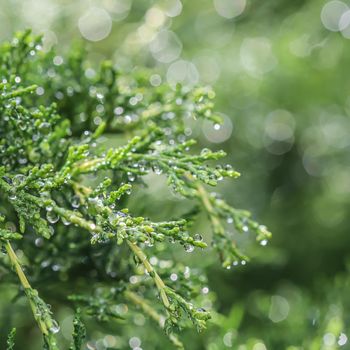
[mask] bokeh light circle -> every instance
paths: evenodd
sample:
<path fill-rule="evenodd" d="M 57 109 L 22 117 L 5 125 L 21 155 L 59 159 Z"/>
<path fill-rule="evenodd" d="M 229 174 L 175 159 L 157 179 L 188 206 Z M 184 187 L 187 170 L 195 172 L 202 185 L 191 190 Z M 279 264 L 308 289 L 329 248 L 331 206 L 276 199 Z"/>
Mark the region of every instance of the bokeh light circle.
<path fill-rule="evenodd" d="M 78 24 L 79 29 L 82 36 L 86 39 L 92 41 L 99 41 L 104 39 L 110 34 L 112 27 L 112 21 L 111 17 L 107 11 L 103 9 L 95 7 L 92 7 L 79 19 Z"/>
<path fill-rule="evenodd" d="M 336 0 L 326 3 L 323 7 L 321 13 L 321 20 L 325 28 L 331 31 L 335 31 L 335 32 L 340 30 L 340 20 L 342 16 L 349 8 L 346 4 L 341 1 Z"/>
<path fill-rule="evenodd" d="M 208 140 L 209 141 L 213 143 L 221 143 L 228 140 L 230 137 L 232 133 L 233 129 L 233 124 L 231 120 L 227 115 L 221 113 L 219 114 L 222 119 L 222 124 L 212 124 L 214 123 L 208 120 L 204 120 L 204 121 L 202 125 L 202 130 L 204 135 Z"/>
<path fill-rule="evenodd" d="M 176 34 L 171 31 L 167 30 L 162 30 L 157 34 L 151 42 L 149 46 L 153 57 L 158 61 L 164 63 L 169 63 L 175 60 L 180 56 L 182 49 L 182 44 L 176 35 Z"/>
<path fill-rule="evenodd" d="M 229 19 L 234 18 L 242 14 L 246 6 L 246 0 L 214 0 L 214 6 L 218 14 L 223 17 Z"/>

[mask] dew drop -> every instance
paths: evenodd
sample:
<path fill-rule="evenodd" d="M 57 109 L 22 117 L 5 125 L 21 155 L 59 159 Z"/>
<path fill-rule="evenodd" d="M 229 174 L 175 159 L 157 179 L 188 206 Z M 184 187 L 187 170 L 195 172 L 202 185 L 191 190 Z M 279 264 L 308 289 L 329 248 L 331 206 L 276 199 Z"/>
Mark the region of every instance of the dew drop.
<path fill-rule="evenodd" d="M 51 226 L 49 226 L 50 235 L 53 236 L 55 232 L 53 227 Z"/>
<path fill-rule="evenodd" d="M 58 264 L 54 264 L 52 267 L 52 270 L 56 272 L 60 270 L 61 268 L 62 267 Z"/>
<path fill-rule="evenodd" d="M 194 237 L 195 240 L 198 241 L 203 241 L 203 236 L 200 234 L 195 234 Z"/>
<path fill-rule="evenodd" d="M 118 214 L 114 212 L 111 212 L 108 217 L 109 221 L 111 224 L 115 223 L 115 222 L 118 218 Z"/>
<path fill-rule="evenodd" d="M 62 223 L 66 226 L 67 226 L 71 224 L 71 222 L 64 217 L 61 217 Z"/>
<path fill-rule="evenodd" d="M 75 196 L 72 197 L 71 204 L 73 208 L 79 208 L 80 206 L 80 201 L 79 197 L 75 195 Z"/>
<path fill-rule="evenodd" d="M 57 222 L 59 219 L 58 215 L 53 211 L 47 211 L 46 217 L 48 221 L 52 224 L 57 223 Z"/>
<path fill-rule="evenodd" d="M 50 132 L 51 126 L 48 122 L 43 122 L 39 125 L 39 129 L 41 133 L 46 135 L 47 134 Z"/>
<path fill-rule="evenodd" d="M 265 238 L 264 240 L 260 241 L 260 245 L 265 246 L 266 246 L 268 242 Z"/>
<path fill-rule="evenodd" d="M 244 232 L 248 232 L 249 231 L 249 227 L 247 225 L 243 225 L 242 230 Z"/>
<path fill-rule="evenodd" d="M 127 173 L 128 179 L 128 180 L 132 182 L 135 181 L 136 178 L 134 174 L 130 172 Z"/>
<path fill-rule="evenodd" d="M 202 148 L 201 154 L 200 152 L 201 156 L 205 156 L 209 154 L 207 153 L 210 153 L 210 150 L 208 148 L 204 148 L 203 150 Z"/>
<path fill-rule="evenodd" d="M 170 278 L 172 281 L 176 281 L 178 279 L 178 275 L 176 273 L 172 273 L 170 276 Z"/>
<path fill-rule="evenodd" d="M 194 246 L 190 244 L 186 244 L 185 243 L 184 248 L 187 253 L 190 253 L 194 251 Z"/>
<path fill-rule="evenodd" d="M 59 332 L 60 331 L 60 327 L 57 321 L 53 320 L 52 319 L 52 324 L 49 329 L 51 333 L 55 334 Z"/>
<path fill-rule="evenodd" d="M 16 200 L 17 197 L 15 193 L 10 193 L 8 197 L 10 200 Z"/>
<path fill-rule="evenodd" d="M 39 247 L 43 246 L 43 240 L 40 236 L 39 238 L 36 238 L 35 240 L 35 244 L 38 248 Z"/>
<path fill-rule="evenodd" d="M 154 165 L 156 166 L 153 166 L 153 170 L 156 175 L 158 175 L 162 174 L 162 169 L 158 166 Z"/>
<path fill-rule="evenodd" d="M 208 294 L 209 292 L 209 288 L 207 287 L 203 287 L 202 290 L 203 295 L 204 294 Z"/>
<path fill-rule="evenodd" d="M 22 174 L 18 174 L 13 177 L 13 185 L 18 186 L 22 184 L 26 179 L 26 177 Z"/>
<path fill-rule="evenodd" d="M 184 276 L 186 279 L 190 278 L 191 274 L 191 271 L 189 267 L 187 266 L 186 265 L 184 272 Z"/>

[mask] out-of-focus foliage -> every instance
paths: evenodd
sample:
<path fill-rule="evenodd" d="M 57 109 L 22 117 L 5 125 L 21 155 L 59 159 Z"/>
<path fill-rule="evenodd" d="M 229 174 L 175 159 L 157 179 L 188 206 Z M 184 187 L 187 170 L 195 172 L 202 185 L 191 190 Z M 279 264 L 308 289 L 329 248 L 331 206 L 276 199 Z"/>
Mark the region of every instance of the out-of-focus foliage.
<path fill-rule="evenodd" d="M 275 234 L 272 244 L 254 254 L 259 257 L 243 268 L 223 272 L 207 263 L 210 290 L 216 290 L 215 302 L 228 316 L 227 320 L 220 318 L 202 340 L 190 336 L 188 340 L 193 348 L 223 349 L 227 347 L 258 350 L 288 348 L 321 349 L 346 348 L 349 325 L 347 314 L 348 271 L 345 266 L 349 255 L 349 169 L 349 139 L 350 119 L 347 65 L 350 56 L 349 35 L 349 3 L 345 1 L 310 0 L 284 1 L 233 0 L 173 1 L 106 1 L 97 2 L 35 1 L 1 1 L 1 35 L 8 38 L 13 30 L 33 26 L 39 32 L 44 30 L 47 47 L 58 41 L 62 50 L 80 36 L 98 41 L 91 42 L 88 54 L 94 61 L 109 56 L 122 67 L 131 69 L 136 64 L 146 64 L 160 70 L 154 77 L 154 83 L 165 79 L 172 84 L 178 81 L 190 85 L 200 82 L 214 85 L 217 95 L 217 107 L 223 113 L 225 127 L 215 131 L 205 122 L 197 133 L 207 141 L 224 148 L 244 175 L 234 188 L 223 186 L 223 190 L 265 219 Z M 159 191 L 154 194 L 154 214 L 172 209 L 165 205 L 160 183 Z M 99 30 L 88 30 L 94 13 L 105 25 Z M 145 337 L 140 329 L 140 340 Z"/>

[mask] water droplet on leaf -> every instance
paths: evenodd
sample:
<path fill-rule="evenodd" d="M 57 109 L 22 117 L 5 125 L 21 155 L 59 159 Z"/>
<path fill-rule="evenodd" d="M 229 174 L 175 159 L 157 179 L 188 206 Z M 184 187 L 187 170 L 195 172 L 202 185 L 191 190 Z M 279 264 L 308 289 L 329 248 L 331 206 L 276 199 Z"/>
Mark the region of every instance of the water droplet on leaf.
<path fill-rule="evenodd" d="M 78 196 L 73 196 L 71 200 L 71 204 L 73 208 L 79 208 L 80 206 L 80 200 Z"/>
<path fill-rule="evenodd" d="M 13 177 L 13 185 L 18 186 L 22 184 L 26 179 L 26 177 L 22 174 L 18 174 Z"/>
<path fill-rule="evenodd" d="M 49 329 L 51 333 L 55 334 L 59 332 L 60 331 L 60 327 L 57 321 L 53 320 L 52 319 L 52 324 Z"/>
<path fill-rule="evenodd" d="M 48 221 L 52 224 L 57 223 L 58 219 L 59 221 L 59 216 L 53 211 L 47 211 L 46 217 Z"/>
<path fill-rule="evenodd" d="M 184 247 L 185 251 L 189 253 L 193 252 L 194 250 L 194 246 L 190 244 L 185 244 Z"/>
<path fill-rule="evenodd" d="M 268 242 L 265 238 L 264 240 L 260 241 L 260 245 L 265 246 L 266 246 Z"/>

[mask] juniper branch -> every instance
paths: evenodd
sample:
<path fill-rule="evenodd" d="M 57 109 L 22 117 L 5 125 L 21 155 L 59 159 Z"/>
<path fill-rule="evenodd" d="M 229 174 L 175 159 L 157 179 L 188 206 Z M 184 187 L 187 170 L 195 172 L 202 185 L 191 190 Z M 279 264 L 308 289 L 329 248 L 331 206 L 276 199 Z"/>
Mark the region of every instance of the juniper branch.
<path fill-rule="evenodd" d="M 58 350 L 57 342 L 55 335 L 59 330 L 57 322 L 51 317 L 51 313 L 48 307 L 42 299 L 38 296 L 38 292 L 34 289 L 30 285 L 28 280 L 23 271 L 18 258 L 9 242 L 5 242 L 5 248 L 12 265 L 15 270 L 18 277 L 22 286 L 27 297 L 35 319 L 44 337 L 45 344 L 49 350 Z"/>
<path fill-rule="evenodd" d="M 165 85 L 154 87 L 149 84 L 149 72 L 139 71 L 125 74 L 116 70 L 110 62 L 103 62 L 92 77 L 85 72 L 86 62 L 83 51 L 70 53 L 61 65 L 52 64 L 55 52 L 36 54 L 40 47 L 40 39 L 27 32 L 17 34 L 13 41 L 0 46 L 0 194 L 0 204 L 6 209 L 0 216 L 0 241 L 4 246 L 27 296 L 47 349 L 59 349 L 54 335 L 58 328 L 48 307 L 29 284 L 17 257 L 9 242 L 15 239 L 31 261 L 34 272 L 31 276 L 34 284 L 54 257 L 60 261 L 70 282 L 76 287 L 80 287 L 73 277 L 77 265 L 86 269 L 85 260 L 89 260 L 91 273 L 100 272 L 98 278 L 84 282 L 84 288 L 68 299 L 83 305 L 82 311 L 100 321 L 109 321 L 123 317 L 112 308 L 126 298 L 139 306 L 150 318 L 159 322 L 158 308 L 165 308 L 166 318 L 164 329 L 175 346 L 182 347 L 173 330 L 187 326 L 181 315 L 186 316 L 201 331 L 211 315 L 206 310 L 193 306 L 194 298 L 200 289 L 201 278 L 195 283 L 195 273 L 190 280 L 183 278 L 176 282 L 169 280 L 169 268 L 152 264 L 147 257 L 153 246 L 161 243 L 170 251 L 167 241 L 176 242 L 190 252 L 195 247 L 203 249 L 208 247 L 200 236 L 191 234 L 189 225 L 193 218 L 185 216 L 169 220 L 157 221 L 134 214 L 138 208 L 129 207 L 128 197 L 132 191 L 139 191 L 145 176 L 151 173 L 166 177 L 168 186 L 178 195 L 197 202 L 196 206 L 206 212 L 213 229 L 213 243 L 225 267 L 248 259 L 236 245 L 224 221 L 232 221 L 235 231 L 242 233 L 248 229 L 256 233 L 257 240 L 264 244 L 270 235 L 266 228 L 252 220 L 249 212 L 234 208 L 222 199 L 209 193 L 207 186 L 213 187 L 225 178 L 235 179 L 239 175 L 231 166 L 209 165 L 225 157 L 225 152 L 205 149 L 198 153 L 194 150 L 196 141 L 186 137 L 186 120 L 200 118 L 218 122 L 218 118 L 213 111 L 213 99 L 215 95 L 210 88 L 197 88 L 188 91 L 180 87 L 173 89 Z M 131 291 L 129 279 L 138 268 L 129 257 L 136 257 L 151 278 L 143 277 L 134 287 L 137 292 Z M 71 348 L 81 347 L 85 331 L 76 317 L 76 341 Z M 159 293 L 162 304 L 153 311 L 147 306 L 155 291 Z M 179 274 L 182 268 L 173 261 L 171 265 Z M 37 240 L 43 238 L 47 241 L 37 246 Z M 100 254 L 98 258 L 93 258 L 96 251 Z M 39 87 L 45 94 L 37 93 Z M 203 271 L 197 275 L 203 277 Z"/>

